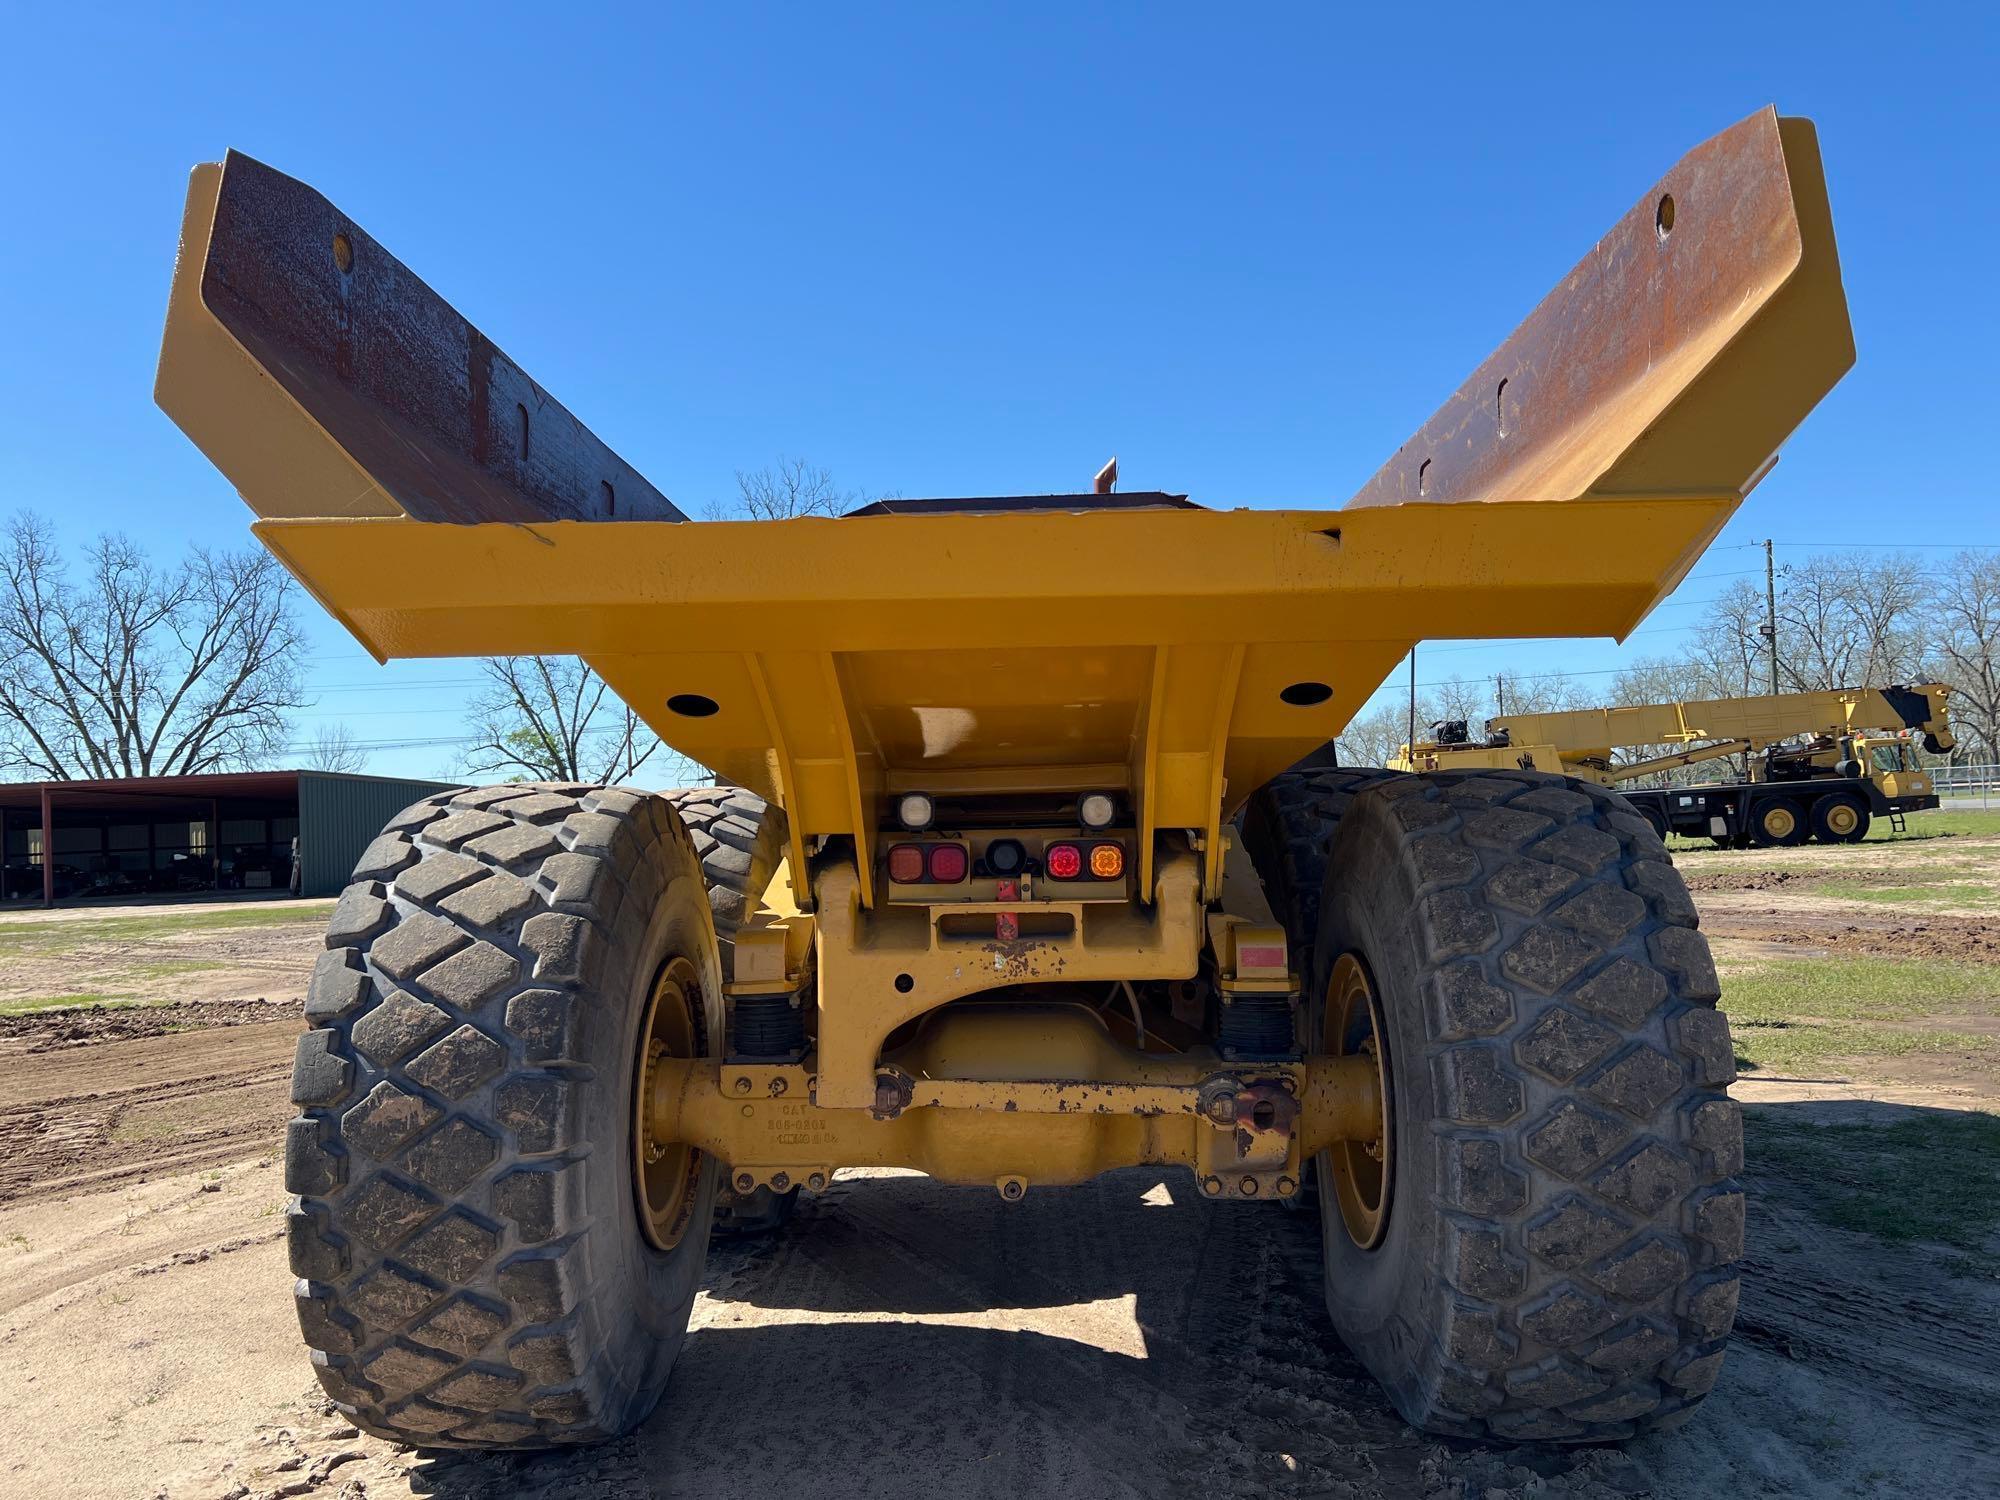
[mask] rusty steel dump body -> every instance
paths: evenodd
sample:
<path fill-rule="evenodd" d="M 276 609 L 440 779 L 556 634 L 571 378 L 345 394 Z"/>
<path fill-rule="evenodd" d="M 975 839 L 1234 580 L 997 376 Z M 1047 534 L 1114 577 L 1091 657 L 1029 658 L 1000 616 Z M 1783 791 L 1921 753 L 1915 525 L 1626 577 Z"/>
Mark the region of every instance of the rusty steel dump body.
<path fill-rule="evenodd" d="M 1204 892 L 1215 895 L 1222 822 L 1258 784 L 1336 734 L 1419 636 L 1626 635 L 1685 574 L 1803 416 L 1852 362 L 1852 348 L 1813 127 L 1763 110 L 1694 150 L 1639 202 L 1346 508 L 1216 512 L 1182 506 L 973 511 L 694 525 L 425 285 L 315 191 L 239 154 L 193 175 L 157 396 L 259 514 L 258 534 L 375 656 L 580 653 L 671 746 L 785 805 L 794 840 L 852 835 L 868 904 L 880 799 L 900 788 L 1114 787 L 1137 803 L 1143 856 L 1160 828 L 1209 834 Z M 669 702 L 716 705 L 701 717 L 672 712 Z"/>

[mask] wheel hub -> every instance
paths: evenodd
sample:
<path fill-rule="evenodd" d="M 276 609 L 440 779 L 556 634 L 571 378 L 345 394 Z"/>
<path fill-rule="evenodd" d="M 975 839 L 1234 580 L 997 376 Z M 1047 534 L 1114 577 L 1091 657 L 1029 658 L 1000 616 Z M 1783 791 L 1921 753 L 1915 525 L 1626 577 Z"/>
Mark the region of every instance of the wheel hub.
<path fill-rule="evenodd" d="M 633 1172 L 641 1229 L 648 1241 L 659 1250 L 671 1250 L 681 1241 L 693 1216 L 704 1163 L 702 1152 L 684 1143 L 657 1139 L 652 1128 L 650 1103 L 654 1073 L 662 1059 L 693 1059 L 705 1054 L 705 1024 L 699 976 L 690 960 L 679 956 L 664 964 L 655 980 L 639 1035 L 640 1049 L 633 1135 Z"/>
<path fill-rule="evenodd" d="M 1365 1056 L 1372 1060 L 1377 1071 L 1379 1109 L 1372 1138 L 1341 1141 L 1320 1155 L 1321 1179 L 1331 1187 L 1347 1234 L 1363 1251 L 1377 1247 L 1386 1233 L 1393 1180 L 1393 1139 L 1386 1036 L 1380 1009 L 1366 970 L 1358 956 L 1350 953 L 1340 957 L 1330 978 L 1326 1000 L 1322 1051 L 1335 1056 Z"/>

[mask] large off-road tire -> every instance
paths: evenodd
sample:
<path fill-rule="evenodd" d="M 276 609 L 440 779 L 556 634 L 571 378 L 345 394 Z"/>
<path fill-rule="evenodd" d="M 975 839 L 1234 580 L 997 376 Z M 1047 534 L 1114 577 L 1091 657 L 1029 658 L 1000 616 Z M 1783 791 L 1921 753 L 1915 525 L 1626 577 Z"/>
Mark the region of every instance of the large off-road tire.
<path fill-rule="evenodd" d="M 1237 820 L 1242 845 L 1261 878 L 1274 913 L 1287 930 L 1291 966 L 1301 974 L 1310 973 L 1329 846 L 1341 818 L 1359 792 L 1402 774 L 1377 768 L 1327 767 L 1285 771 L 1251 795 Z"/>
<path fill-rule="evenodd" d="M 733 976 L 733 945 L 736 932 L 751 913 L 786 852 L 788 827 L 783 809 L 737 786 L 677 790 L 660 794 L 678 811 L 700 857 L 716 928 L 724 980 Z M 717 1183 L 712 1234 L 719 1239 L 775 1232 L 789 1222 L 797 1206 L 800 1189 L 794 1186 L 781 1194 L 764 1185 L 746 1195 L 737 1193 L 725 1180 Z"/>
<path fill-rule="evenodd" d="M 672 804 L 688 832 L 701 863 L 715 925 L 725 981 L 733 975 L 733 943 L 736 932 L 751 913 L 786 852 L 788 827 L 784 810 L 739 787 L 706 787 L 669 791 L 658 794 Z"/>
<path fill-rule="evenodd" d="M 400 813 L 365 853 L 335 911 L 310 987 L 292 1087 L 302 1112 L 288 1130 L 289 1243 L 301 1321 L 323 1387 L 359 1427 L 416 1446 L 537 1446 L 612 1436 L 641 1420 L 658 1400 L 683 1337 L 705 1257 L 716 1165 L 684 1150 L 649 1150 L 638 1136 L 642 1030 L 686 1056 L 719 1052 L 724 1009 L 713 922 L 697 849 L 668 800 L 647 794 L 570 785 L 517 785 L 436 795 Z"/>
<path fill-rule="evenodd" d="M 1340 820 L 1319 919 L 1314 986 L 1321 1049 L 1378 1056 L 1386 1075 L 1386 1139 L 1376 1149 L 1339 1147 L 1319 1159 L 1329 1309 L 1336 1329 L 1379 1379 L 1406 1420 L 1423 1430 L 1474 1437 L 1582 1441 L 1621 1437 L 1679 1422 L 1715 1382 L 1736 1308 L 1744 1213 L 1740 1111 L 1724 1092 L 1735 1072 L 1713 964 L 1684 884 L 1648 823 L 1612 791 L 1527 771 L 1400 776 L 1359 792 Z"/>

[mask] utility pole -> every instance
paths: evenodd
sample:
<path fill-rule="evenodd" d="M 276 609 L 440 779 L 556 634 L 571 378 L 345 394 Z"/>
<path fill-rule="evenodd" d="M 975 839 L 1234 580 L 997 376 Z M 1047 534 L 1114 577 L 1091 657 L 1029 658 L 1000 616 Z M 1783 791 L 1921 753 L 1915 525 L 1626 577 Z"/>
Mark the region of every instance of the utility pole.
<path fill-rule="evenodd" d="M 1496 673 L 1496 704 L 1497 708 L 1496 717 L 1505 717 L 1505 682 L 1504 673 Z"/>
<path fill-rule="evenodd" d="M 1408 720 L 1407 754 L 1413 766 L 1417 741 L 1415 733 L 1416 713 L 1416 646 L 1413 642 L 1409 657 Z"/>
<path fill-rule="evenodd" d="M 1763 544 L 1766 555 L 1767 609 L 1767 621 L 1760 633 L 1765 637 L 1769 650 L 1769 673 L 1770 691 L 1773 696 L 1779 695 L 1778 644 L 1775 608 L 1775 579 L 1773 541 L 1767 538 Z"/>

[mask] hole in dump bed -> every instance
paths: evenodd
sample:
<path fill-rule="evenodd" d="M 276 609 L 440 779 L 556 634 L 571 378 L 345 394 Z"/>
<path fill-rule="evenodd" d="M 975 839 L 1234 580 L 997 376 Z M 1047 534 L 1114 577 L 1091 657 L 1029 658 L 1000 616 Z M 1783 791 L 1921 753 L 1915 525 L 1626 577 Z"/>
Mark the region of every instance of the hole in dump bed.
<path fill-rule="evenodd" d="M 1292 684 L 1282 689 L 1279 695 L 1282 701 L 1293 706 L 1313 706 L 1324 702 L 1331 698 L 1333 691 L 1329 685 L 1314 681 L 1304 681 Z"/>
<path fill-rule="evenodd" d="M 1661 197 L 1656 209 L 1656 230 L 1659 238 L 1663 241 L 1669 236 L 1674 227 L 1676 212 L 1675 201 L 1670 193 Z"/>
<path fill-rule="evenodd" d="M 525 462 L 530 458 L 531 436 L 531 428 L 530 417 L 524 405 L 517 404 L 517 411 L 519 454 L 521 461 Z"/>
<path fill-rule="evenodd" d="M 711 716 L 719 711 L 719 704 L 713 699 L 701 694 L 683 693 L 673 695 L 667 699 L 667 706 L 670 712 L 680 716 L 698 718 Z"/>
<path fill-rule="evenodd" d="M 1420 463 L 1418 470 L 1418 493 L 1421 498 L 1427 493 L 1428 479 L 1428 472 L 1431 465 L 1431 460 L 1427 458 Z"/>
<path fill-rule="evenodd" d="M 344 275 L 351 271 L 354 259 L 352 244 L 348 235 L 344 233 L 336 233 L 332 240 L 332 253 L 337 269 Z"/>
<path fill-rule="evenodd" d="M 1496 389 L 1495 404 L 1496 427 L 1499 435 L 1503 437 L 1507 435 L 1505 395 L 1509 382 L 1507 378 L 1501 378 Z"/>
<path fill-rule="evenodd" d="M 600 482 L 601 499 L 606 517 L 616 515 L 616 500 L 615 489 L 609 480 Z"/>

